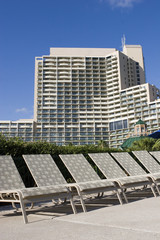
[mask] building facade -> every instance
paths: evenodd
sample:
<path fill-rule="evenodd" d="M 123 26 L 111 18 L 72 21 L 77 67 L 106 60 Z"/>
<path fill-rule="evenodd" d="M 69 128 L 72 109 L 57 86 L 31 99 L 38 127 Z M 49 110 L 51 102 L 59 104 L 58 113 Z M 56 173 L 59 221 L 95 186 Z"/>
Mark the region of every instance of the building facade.
<path fill-rule="evenodd" d="M 146 124 L 149 133 L 159 129 L 160 125 L 160 91 L 156 87 L 145 82 L 145 74 L 142 47 L 139 45 L 123 45 L 123 51 L 119 51 L 113 48 L 104 49 L 66 48 L 50 48 L 50 55 L 35 58 L 35 82 L 34 105 L 34 120 L 32 120 L 32 131 L 31 141 L 36 141 L 40 140 L 55 143 L 58 145 L 64 145 L 71 143 L 76 145 L 95 144 L 100 140 L 107 141 L 110 147 L 119 147 L 123 142 L 134 130 L 134 125 L 140 117 Z M 5 121 L 0 121 L 0 131 L 11 137 L 11 128 L 4 127 Z M 24 135 L 30 133 L 25 130 L 22 138 L 26 141 L 29 141 L 29 136 Z M 17 127 L 17 135 L 21 128 Z M 19 119 L 17 125 L 21 124 Z"/>
<path fill-rule="evenodd" d="M 19 119 L 21 120 L 13 121 L 0 121 L 0 133 L 2 133 L 6 138 L 17 137 L 21 138 L 22 139 L 27 142 L 29 142 L 34 141 L 34 137 L 36 128 L 36 124 L 33 119 Z"/>

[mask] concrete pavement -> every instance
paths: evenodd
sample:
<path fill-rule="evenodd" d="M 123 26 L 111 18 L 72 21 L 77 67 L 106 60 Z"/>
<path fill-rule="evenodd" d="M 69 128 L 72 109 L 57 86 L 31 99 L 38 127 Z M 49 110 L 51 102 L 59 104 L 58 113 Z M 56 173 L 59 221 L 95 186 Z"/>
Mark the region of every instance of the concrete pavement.
<path fill-rule="evenodd" d="M 21 213 L 15 214 L 13 210 L 1 211 L 0 214 L 0 240 L 29 240 L 27 239 L 35 240 L 82 240 L 133 240 L 160 240 L 160 197 L 155 198 L 153 197 L 145 199 L 136 201 L 123 205 L 117 205 L 94 209 L 86 213 L 80 213 L 74 216 L 71 212 L 70 206 L 57 207 L 58 210 L 55 211 L 56 208 L 47 207 L 37 211 L 36 213 L 31 211 L 28 216 L 29 224 L 24 224 Z M 68 214 L 65 214 L 66 207 Z"/>

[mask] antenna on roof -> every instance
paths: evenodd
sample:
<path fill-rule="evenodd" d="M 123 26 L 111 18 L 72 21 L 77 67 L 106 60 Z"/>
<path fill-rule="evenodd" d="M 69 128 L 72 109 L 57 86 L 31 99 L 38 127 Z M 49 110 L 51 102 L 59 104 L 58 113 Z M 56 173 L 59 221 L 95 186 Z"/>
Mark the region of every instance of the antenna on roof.
<path fill-rule="evenodd" d="M 124 33 L 122 39 L 121 37 L 122 47 L 122 52 L 123 50 L 123 49 L 126 43 L 126 39 Z"/>

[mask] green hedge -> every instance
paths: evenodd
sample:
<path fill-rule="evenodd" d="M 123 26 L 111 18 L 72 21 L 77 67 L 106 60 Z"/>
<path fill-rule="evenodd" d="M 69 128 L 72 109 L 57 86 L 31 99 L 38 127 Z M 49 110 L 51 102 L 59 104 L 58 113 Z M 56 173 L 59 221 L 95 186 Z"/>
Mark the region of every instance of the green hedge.
<path fill-rule="evenodd" d="M 53 155 L 66 154 L 76 154 L 80 153 L 84 154 L 98 152 L 110 152 L 121 151 L 119 150 L 114 148 L 110 148 L 104 143 L 101 140 L 99 145 L 82 145 L 78 146 L 70 144 L 65 146 L 58 146 L 54 144 L 46 142 L 39 141 L 37 142 L 22 142 L 24 141 L 18 138 L 13 138 L 7 139 L 2 135 L 0 135 L 0 155 L 11 155 L 14 157 L 18 157 L 23 155 L 24 154 L 49 154 Z"/>

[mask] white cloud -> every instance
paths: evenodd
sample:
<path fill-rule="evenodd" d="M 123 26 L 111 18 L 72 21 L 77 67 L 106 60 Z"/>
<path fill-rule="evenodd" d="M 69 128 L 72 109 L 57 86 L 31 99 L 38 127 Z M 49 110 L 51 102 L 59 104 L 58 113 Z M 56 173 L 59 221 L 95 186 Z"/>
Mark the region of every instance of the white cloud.
<path fill-rule="evenodd" d="M 105 1 L 109 2 L 109 4 L 113 7 L 128 8 L 129 8 L 133 7 L 133 4 L 136 3 L 140 2 L 142 0 L 107 0 Z M 106 0 L 101 0 L 101 2 L 104 1 Z"/>
<path fill-rule="evenodd" d="M 16 110 L 17 113 L 21 112 L 22 113 L 27 113 L 29 111 L 27 109 L 23 107 L 24 108 L 16 109 Z"/>

